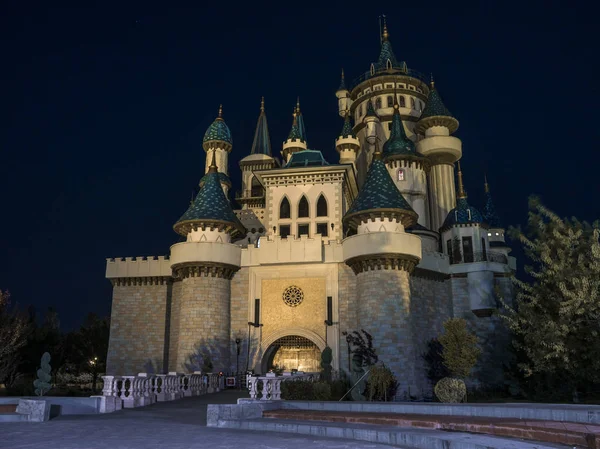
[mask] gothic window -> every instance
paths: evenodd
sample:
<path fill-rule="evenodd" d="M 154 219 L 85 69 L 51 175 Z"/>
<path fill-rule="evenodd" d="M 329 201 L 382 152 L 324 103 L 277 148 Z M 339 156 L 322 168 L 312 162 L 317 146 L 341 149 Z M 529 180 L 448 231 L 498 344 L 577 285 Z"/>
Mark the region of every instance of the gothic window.
<path fill-rule="evenodd" d="M 279 233 L 282 239 L 283 238 L 287 238 L 290 234 L 290 225 L 281 225 L 279 228 Z"/>
<path fill-rule="evenodd" d="M 321 194 L 317 202 L 317 217 L 328 216 L 328 209 L 327 202 L 324 196 Z"/>
<path fill-rule="evenodd" d="M 387 99 L 387 107 L 393 107 L 393 98 L 392 96 L 388 96 Z"/>
<path fill-rule="evenodd" d="M 302 196 L 298 205 L 298 218 L 302 218 L 309 217 L 309 205 L 307 200 L 305 196 Z"/>
<path fill-rule="evenodd" d="M 404 96 L 400 96 L 399 101 L 399 106 L 402 107 L 406 107 L 406 101 Z"/>
<path fill-rule="evenodd" d="M 416 109 L 416 106 L 415 99 L 411 97 L 411 107 L 412 109 Z"/>
<path fill-rule="evenodd" d="M 298 224 L 298 236 L 305 235 L 309 236 L 309 224 Z"/>
<path fill-rule="evenodd" d="M 321 234 L 322 237 L 327 237 L 328 235 L 328 223 L 317 223 L 317 234 Z"/>
<path fill-rule="evenodd" d="M 286 198 L 288 197 L 284 197 L 280 204 L 279 217 L 280 219 L 291 218 L 290 212 L 291 212 L 290 204 L 288 199 Z"/>
<path fill-rule="evenodd" d="M 392 63 L 390 59 L 389 58 L 386 62 L 386 67 L 387 69 L 391 69 L 392 67 Z"/>
<path fill-rule="evenodd" d="M 400 181 L 404 181 L 405 179 L 405 174 L 403 169 L 398 169 L 397 176 L 397 180 Z"/>
<path fill-rule="evenodd" d="M 382 102 L 381 97 L 378 97 L 376 100 L 376 109 L 381 109 L 382 107 Z"/>

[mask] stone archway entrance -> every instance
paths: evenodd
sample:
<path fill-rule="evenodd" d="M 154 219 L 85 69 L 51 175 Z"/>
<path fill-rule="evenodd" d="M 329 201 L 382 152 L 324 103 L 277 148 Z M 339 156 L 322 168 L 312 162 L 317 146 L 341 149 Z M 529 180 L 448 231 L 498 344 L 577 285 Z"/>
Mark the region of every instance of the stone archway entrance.
<path fill-rule="evenodd" d="M 287 371 L 296 370 L 306 372 L 320 372 L 320 367 L 321 351 L 317 345 L 308 338 L 296 335 L 291 335 L 279 338 L 268 347 L 264 354 L 262 364 L 262 371 L 267 372 L 275 366 L 282 367 Z"/>

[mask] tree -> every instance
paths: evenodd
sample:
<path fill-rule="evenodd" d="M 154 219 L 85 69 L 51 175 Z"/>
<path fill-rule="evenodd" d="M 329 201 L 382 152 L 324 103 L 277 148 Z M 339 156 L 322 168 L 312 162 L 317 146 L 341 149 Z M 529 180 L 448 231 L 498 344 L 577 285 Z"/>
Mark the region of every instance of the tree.
<path fill-rule="evenodd" d="M 477 344 L 477 337 L 468 331 L 466 320 L 459 318 L 452 318 L 445 321 L 443 325 L 445 332 L 439 337 L 439 341 L 442 346 L 442 354 L 444 366 L 450 371 L 451 375 L 460 378 L 465 378 L 469 376 L 471 371 L 475 365 L 481 352 Z"/>
<path fill-rule="evenodd" d="M 10 295 L 8 291 L 4 292 L 0 290 L 0 382 L 4 383 L 7 377 L 14 375 L 18 361 L 18 352 L 26 343 L 29 330 L 27 323 L 27 319 L 20 313 L 16 307 L 10 308 Z"/>
<path fill-rule="evenodd" d="M 443 352 L 443 347 L 437 338 L 433 338 L 427 342 L 427 352 L 422 355 L 422 356 L 428 367 L 427 375 L 432 384 L 436 384 L 439 380 L 450 375 L 448 368 L 444 365 Z"/>
<path fill-rule="evenodd" d="M 532 283 L 514 279 L 517 293 L 514 307 L 501 298 L 504 308 L 501 316 L 515 337 L 512 343 L 527 356 L 518 365 L 526 377 L 536 374 L 549 375 L 568 383 L 576 401 L 578 389 L 600 380 L 600 346 L 597 341 L 600 334 L 600 233 L 598 222 L 592 225 L 575 219 L 562 219 L 541 204 L 539 198 L 531 197 L 529 203 L 528 232 L 524 233 L 518 228 L 510 228 L 509 235 L 522 243 L 526 255 L 532 263 L 524 268 L 532 279 Z"/>

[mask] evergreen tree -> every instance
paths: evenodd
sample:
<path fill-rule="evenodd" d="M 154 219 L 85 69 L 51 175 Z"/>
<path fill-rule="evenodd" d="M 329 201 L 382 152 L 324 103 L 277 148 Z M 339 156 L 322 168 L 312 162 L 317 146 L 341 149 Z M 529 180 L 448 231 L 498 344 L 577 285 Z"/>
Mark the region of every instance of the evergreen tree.
<path fill-rule="evenodd" d="M 452 318 L 447 320 L 443 324 L 444 328 L 444 332 L 438 339 L 442 347 L 442 353 L 443 363 L 453 377 L 467 378 L 470 374 L 477 361 L 481 351 L 477 345 L 478 341 L 476 336 L 468 331 L 466 321 L 461 318 Z"/>
<path fill-rule="evenodd" d="M 511 237 L 522 242 L 526 255 L 532 263 L 524 268 L 532 279 L 530 283 L 514 279 L 517 292 L 514 308 L 501 299 L 505 308 L 501 315 L 515 336 L 512 344 L 526 355 L 519 363 L 519 367 L 526 377 L 541 374 L 568 382 L 574 397 L 577 401 L 577 390 L 600 380 L 600 346 L 597 341 L 600 331 L 600 232 L 598 223 L 590 224 L 575 219 L 562 219 L 542 205 L 538 198 L 531 197 L 527 234 L 514 228 L 509 231 Z"/>

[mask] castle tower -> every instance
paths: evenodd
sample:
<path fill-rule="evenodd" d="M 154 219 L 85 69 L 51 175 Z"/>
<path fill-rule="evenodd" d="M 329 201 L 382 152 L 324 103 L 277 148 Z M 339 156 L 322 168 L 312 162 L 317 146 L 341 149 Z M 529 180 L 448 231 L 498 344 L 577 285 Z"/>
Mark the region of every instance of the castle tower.
<path fill-rule="evenodd" d="M 172 246 L 170 259 L 173 276 L 176 280 L 171 308 L 170 359 L 169 367 L 173 370 L 189 372 L 199 368 L 201 358 L 209 356 L 216 372 L 229 369 L 230 340 L 230 311 L 231 279 L 241 264 L 241 248 L 230 243 L 233 237 L 245 235 L 246 231 L 233 212 L 220 184 L 216 159 L 217 151 L 213 151 L 208 173 L 201 189 L 194 201 L 173 227 L 176 232 L 186 238 L 186 242 L 176 244 Z"/>
<path fill-rule="evenodd" d="M 488 238 L 490 249 L 493 251 L 497 251 L 502 254 L 507 258 L 509 253 L 511 252 L 511 248 L 506 244 L 505 237 L 505 230 L 502 225 L 496 211 L 491 195 L 486 175 L 484 186 L 486 198 L 486 202 L 483 211 L 483 215 L 484 221 L 489 225 L 488 234 Z"/>
<path fill-rule="evenodd" d="M 228 156 L 232 149 L 232 140 L 231 133 L 222 116 L 222 105 L 219 106 L 218 116 L 215 120 L 209 127 L 206 132 L 203 139 L 203 147 L 206 153 L 205 173 L 208 173 L 211 153 L 215 153 L 217 169 L 220 174 L 220 181 L 226 197 L 231 184 L 228 175 Z"/>
<path fill-rule="evenodd" d="M 248 230 L 247 240 L 248 244 L 252 244 L 265 233 L 266 229 L 264 225 L 267 221 L 265 206 L 265 190 L 259 180 L 254 173 L 260 170 L 268 170 L 279 166 L 278 160 L 272 157 L 270 137 L 265 110 L 264 96 L 261 100 L 260 112 L 257 123 L 250 154 L 242 159 L 239 163 L 242 174 L 242 191 L 236 195 L 236 200 L 242 207 L 239 217 L 242 223 Z"/>
<path fill-rule="evenodd" d="M 462 157 L 462 142 L 457 138 L 450 135 L 458 129 L 459 124 L 443 103 L 433 81 L 431 81 L 431 86 L 426 107 L 423 111 L 415 129 L 417 133 L 424 135 L 424 138 L 417 142 L 417 151 L 427 157 L 430 161 L 432 166 L 429 175 L 430 209 L 430 227 L 435 231 L 439 230 L 448 214 L 456 205 L 454 178 L 454 163 Z"/>
<path fill-rule="evenodd" d="M 298 116 L 297 107 L 295 107 L 293 114 L 293 120 L 292 127 L 289 134 L 287 140 L 283 144 L 283 148 L 281 153 L 283 157 L 285 163 L 289 162 L 291 155 L 296 152 L 306 150 L 307 148 L 306 140 L 302 136 L 302 132 L 299 125 L 298 120 Z"/>
<path fill-rule="evenodd" d="M 340 155 L 340 164 L 355 164 L 357 154 L 360 148 L 360 142 L 355 134 L 351 124 L 349 111 L 346 111 L 343 127 L 340 134 L 336 140 L 336 149 Z"/>
<path fill-rule="evenodd" d="M 400 383 L 398 394 L 408 393 L 417 394 L 415 367 L 417 355 L 414 351 L 411 312 L 410 274 L 422 258 L 420 237 L 405 232 L 405 228 L 414 225 L 417 220 L 417 215 L 396 187 L 385 166 L 380 152 L 376 150 L 363 187 L 344 218 L 344 225 L 358 234 L 346 238 L 342 243 L 344 262 L 352 268 L 356 276 L 356 303 L 351 305 L 356 309 L 358 329 L 364 329 L 372 335 L 380 358 L 396 375 Z"/>
<path fill-rule="evenodd" d="M 350 98 L 350 94 L 346 86 L 343 68 L 341 74 L 341 79 L 340 84 L 336 92 L 336 96 L 338 99 L 338 109 L 340 117 L 345 117 L 348 113 L 350 109 L 351 102 Z"/>
<path fill-rule="evenodd" d="M 397 187 L 418 215 L 418 224 L 425 228 L 429 226 L 426 174 L 426 170 L 430 168 L 427 159 L 416 152 L 415 144 L 407 136 L 402 122 L 396 97 L 394 95 L 394 111 L 392 120 L 390 137 L 383 147 L 383 156 L 389 173 Z"/>

